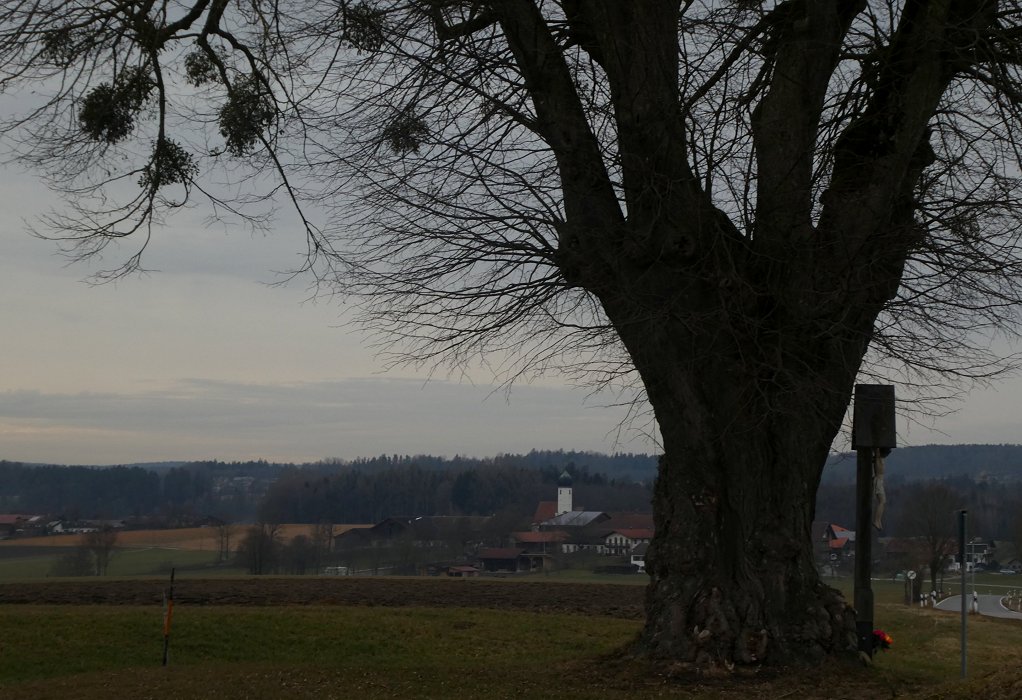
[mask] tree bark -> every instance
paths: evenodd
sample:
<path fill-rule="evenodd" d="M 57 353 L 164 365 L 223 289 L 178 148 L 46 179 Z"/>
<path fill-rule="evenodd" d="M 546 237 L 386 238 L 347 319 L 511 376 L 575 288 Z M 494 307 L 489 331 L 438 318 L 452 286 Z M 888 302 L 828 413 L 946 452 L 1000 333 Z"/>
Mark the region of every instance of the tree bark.
<path fill-rule="evenodd" d="M 786 347 L 784 330 L 765 322 L 751 335 L 692 332 L 697 325 L 660 321 L 617 324 L 643 378 L 663 436 L 664 450 L 654 494 L 656 533 L 646 558 L 650 580 L 646 604 L 647 619 L 637 645 L 642 653 L 703 668 L 730 669 L 737 665 L 818 663 L 825 655 L 855 651 L 855 614 L 839 593 L 821 582 L 814 560 L 810 535 L 819 478 L 832 441 L 840 427 L 868 332 L 820 342 L 802 335 L 800 348 Z M 812 358 L 832 358 L 839 353 L 848 359 L 825 366 Z"/>
<path fill-rule="evenodd" d="M 647 619 L 640 643 L 655 656 L 690 661 L 700 666 L 818 661 L 826 654 L 855 648 L 854 615 L 837 592 L 821 583 L 813 559 L 809 534 L 813 516 L 814 486 L 807 477 L 806 452 L 781 433 L 782 429 L 763 427 L 757 434 L 707 435 L 713 459 L 698 458 L 695 445 L 665 451 L 654 495 L 657 534 L 649 550 L 647 569 L 651 577 L 646 606 Z"/>

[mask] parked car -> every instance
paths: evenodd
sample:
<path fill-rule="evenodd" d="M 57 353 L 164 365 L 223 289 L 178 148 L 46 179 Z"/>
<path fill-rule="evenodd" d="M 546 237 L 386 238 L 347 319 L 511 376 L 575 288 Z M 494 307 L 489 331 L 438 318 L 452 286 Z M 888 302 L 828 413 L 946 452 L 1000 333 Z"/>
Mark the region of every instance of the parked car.
<path fill-rule="evenodd" d="M 1001 574 L 1008 574 L 1012 575 L 1016 573 L 1013 569 L 1000 569 L 999 572 Z"/>

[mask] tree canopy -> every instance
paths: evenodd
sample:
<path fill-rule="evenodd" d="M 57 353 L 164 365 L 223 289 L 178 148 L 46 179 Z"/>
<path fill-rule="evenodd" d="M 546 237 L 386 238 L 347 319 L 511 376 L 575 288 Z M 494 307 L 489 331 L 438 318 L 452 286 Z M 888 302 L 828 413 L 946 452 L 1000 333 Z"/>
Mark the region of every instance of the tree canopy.
<path fill-rule="evenodd" d="M 874 352 L 921 369 L 986 374 L 993 364 L 974 331 L 1014 321 L 1017 284 L 1018 13 L 1015 2 L 854 2 L 850 3 L 656 2 L 630 8 L 614 2 L 455 2 L 444 0 L 245 2 L 4 2 L 0 54 L 5 89 L 30 84 L 44 97 L 5 123 L 23 157 L 40 166 L 70 205 L 44 222 L 76 255 L 93 256 L 111 241 L 135 235 L 139 254 L 163 214 L 202 194 L 225 216 L 232 211 L 263 224 L 256 200 L 271 193 L 307 210 L 308 264 L 343 293 L 364 294 L 369 319 L 418 360 L 462 361 L 481 350 L 525 349 L 517 369 L 557 365 L 579 368 L 592 358 L 605 373 L 630 372 L 598 299 L 598 279 L 649 270 L 648 261 L 669 258 L 692 266 L 710 255 L 728 258 L 701 281 L 726 287 L 734 304 L 846 304 L 845 288 L 883 298 L 884 313 L 872 339 Z M 142 255 L 130 255 L 102 277 L 140 269 Z M 240 190 L 199 177 L 217 171 Z M 842 262 L 868 257 L 870 274 Z M 827 282 L 823 300 L 802 298 Z"/>

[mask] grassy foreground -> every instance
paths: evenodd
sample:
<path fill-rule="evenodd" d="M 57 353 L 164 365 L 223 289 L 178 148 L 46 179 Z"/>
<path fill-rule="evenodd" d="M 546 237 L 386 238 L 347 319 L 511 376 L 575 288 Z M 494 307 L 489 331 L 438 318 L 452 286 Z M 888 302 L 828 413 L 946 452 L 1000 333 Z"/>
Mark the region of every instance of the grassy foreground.
<path fill-rule="evenodd" d="M 1022 624 L 986 619 L 969 620 L 970 681 L 959 682 L 958 629 L 956 616 L 881 602 L 876 619 L 895 638 L 894 649 L 878 657 L 872 669 L 835 663 L 818 670 L 723 680 L 672 674 L 671 667 L 654 667 L 616 654 L 638 631 L 638 621 L 586 616 L 452 608 L 443 609 L 324 606 L 290 607 L 177 607 L 174 619 L 170 668 L 162 668 L 162 612 L 158 606 L 0 606 L 0 697 L 46 699 L 171 698 L 439 698 L 451 696 L 489 698 L 851 698 L 874 697 L 963 698 L 1022 698 L 1022 673 L 1016 670 L 1022 641 Z"/>

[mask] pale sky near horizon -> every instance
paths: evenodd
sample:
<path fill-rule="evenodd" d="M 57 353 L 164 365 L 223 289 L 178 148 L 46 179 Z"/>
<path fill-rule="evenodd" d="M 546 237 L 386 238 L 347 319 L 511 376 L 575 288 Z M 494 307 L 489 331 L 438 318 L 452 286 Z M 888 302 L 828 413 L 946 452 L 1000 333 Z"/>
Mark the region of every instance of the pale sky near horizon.
<path fill-rule="evenodd" d="M 509 394 L 492 386 L 492 376 L 480 370 L 452 380 L 402 368 L 386 372 L 365 337 L 346 324 L 346 310 L 341 302 L 311 299 L 306 279 L 281 287 L 269 285 L 282 279 L 275 271 L 295 267 L 303 248 L 302 236 L 283 226 L 275 234 L 253 234 L 247 229 L 205 225 L 202 207 L 174 218 L 156 232 L 143 262 L 155 272 L 93 287 L 81 281 L 93 271 L 122 261 L 113 249 L 99 265 L 71 264 L 57 253 L 57 244 L 30 236 L 26 226 L 55 199 L 31 174 L 0 170 L 0 285 L 4 297 L 0 309 L 0 460 L 88 464 L 204 459 L 258 459 L 301 462 L 329 458 L 349 459 L 386 453 L 488 456 L 537 449 L 652 452 L 655 444 L 639 431 L 623 434 L 617 428 L 626 412 L 606 406 L 614 397 L 587 399 L 587 392 L 552 380 L 514 386 Z"/>
<path fill-rule="evenodd" d="M 98 287 L 81 282 L 95 268 L 61 259 L 54 243 L 30 237 L 25 227 L 55 199 L 31 174 L 0 170 L 0 286 L 4 298 L 0 308 L 0 459 L 33 462 L 100 464 L 192 459 L 310 461 L 331 457 L 349 459 L 386 453 L 489 456 L 538 448 L 651 453 L 656 447 L 639 426 L 635 432 L 617 430 L 625 411 L 602 405 L 613 398 L 586 399 L 586 392 L 551 380 L 495 392 L 486 373 L 472 373 L 473 382 L 432 379 L 401 369 L 383 373 L 366 339 L 344 325 L 345 309 L 336 301 L 312 301 L 301 280 L 281 288 L 267 285 L 279 279 L 273 271 L 293 267 L 303 249 L 301 237 L 284 227 L 269 235 L 206 226 L 202 207 L 175 217 L 156 232 L 145 262 L 159 272 Z M 1017 408 L 1022 382 L 1013 379 L 968 397 L 957 413 L 932 422 L 933 430 L 899 418 L 900 443 L 1018 443 Z M 104 262 L 107 267 L 121 261 L 112 250 Z"/>

